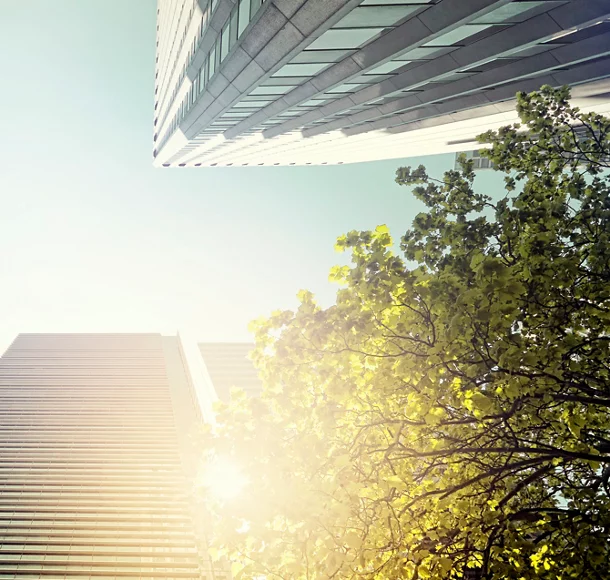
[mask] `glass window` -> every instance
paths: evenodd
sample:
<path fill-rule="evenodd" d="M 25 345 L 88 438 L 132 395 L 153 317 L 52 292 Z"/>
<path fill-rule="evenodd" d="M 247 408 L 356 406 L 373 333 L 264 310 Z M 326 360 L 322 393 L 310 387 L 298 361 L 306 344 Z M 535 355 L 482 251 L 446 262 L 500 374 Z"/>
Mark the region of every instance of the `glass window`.
<path fill-rule="evenodd" d="M 250 92 L 250 95 L 278 95 L 285 94 L 295 88 L 295 86 L 289 85 L 284 86 L 282 85 L 277 85 L 275 86 L 260 86 Z"/>
<path fill-rule="evenodd" d="M 262 3 L 262 0 L 251 0 L 251 12 L 250 10 L 251 18 L 255 15 L 256 12 L 260 7 Z"/>
<path fill-rule="evenodd" d="M 292 76 L 288 77 L 272 77 L 268 78 L 265 82 L 265 86 L 282 85 L 287 85 L 296 86 L 308 81 L 311 77 L 307 76 L 297 77 Z"/>
<path fill-rule="evenodd" d="M 542 1 L 523 1 L 518 3 L 512 2 L 500 7 L 473 21 L 471 24 L 488 24 L 511 23 L 518 23 L 525 20 L 530 16 L 525 13 L 546 3 Z M 550 4 L 546 4 L 551 8 Z"/>
<path fill-rule="evenodd" d="M 460 42 L 471 36 L 472 36 L 490 27 L 492 25 L 474 25 L 471 24 L 457 27 L 456 29 L 444 34 L 429 42 L 424 44 L 423 47 L 444 46 L 450 46 Z"/>
<path fill-rule="evenodd" d="M 221 48 L 220 55 L 220 61 L 222 62 L 226 57 L 229 51 L 229 44 L 230 22 L 230 18 L 226 23 L 221 32 L 220 39 L 220 43 Z"/>
<path fill-rule="evenodd" d="M 238 34 L 238 12 L 237 8 L 234 8 L 231 14 L 230 21 L 230 41 L 229 45 L 230 49 L 234 46 L 237 40 Z"/>
<path fill-rule="evenodd" d="M 212 78 L 216 69 L 216 45 L 214 45 L 208 56 L 208 60 L 209 78 Z"/>
<path fill-rule="evenodd" d="M 394 25 L 418 9 L 418 6 L 398 5 L 392 6 L 365 6 L 355 8 L 337 23 L 332 28 L 369 28 L 373 26 L 377 26 L 386 27 Z"/>
<path fill-rule="evenodd" d="M 215 43 L 215 70 L 218 70 L 221 60 L 220 56 L 221 54 L 221 39 L 219 35 Z"/>
<path fill-rule="evenodd" d="M 399 68 L 408 64 L 408 61 L 390 61 L 385 63 L 367 71 L 366 74 L 386 74 L 394 71 Z"/>
<path fill-rule="evenodd" d="M 276 116 L 281 118 L 286 117 L 294 117 L 299 116 L 303 114 L 303 111 L 299 110 L 289 110 L 281 113 Z"/>
<path fill-rule="evenodd" d="M 206 59 L 200 71 L 199 80 L 200 80 L 199 85 L 199 90 L 201 93 L 204 89 L 207 81 L 206 77 L 207 71 L 207 59 Z"/>
<path fill-rule="evenodd" d="M 250 101 L 243 101 L 243 100 L 235 104 L 232 108 L 251 108 L 256 109 L 261 108 L 274 101 L 270 100 Z"/>
<path fill-rule="evenodd" d="M 306 50 L 295 56 L 291 62 L 292 64 L 311 63 L 330 63 L 337 62 L 349 55 L 353 54 L 354 50 L 348 50 Z"/>
<path fill-rule="evenodd" d="M 314 107 L 319 107 L 323 105 L 329 99 L 325 97 L 320 98 L 322 99 L 313 99 L 297 106 L 301 107 L 305 107 L 307 108 Z"/>
<path fill-rule="evenodd" d="M 251 112 L 243 111 L 230 111 L 225 113 L 222 117 L 222 119 L 226 119 L 241 118 L 250 116 L 252 114 Z"/>
<path fill-rule="evenodd" d="M 327 31 L 314 41 L 308 48 L 311 49 L 354 49 L 359 47 L 384 30 L 383 28 L 361 28 L 357 29 L 331 29 Z"/>
<path fill-rule="evenodd" d="M 312 76 L 317 74 L 321 71 L 329 66 L 328 63 L 312 63 L 302 64 L 286 64 L 273 75 L 273 77 L 307 76 Z"/>
<path fill-rule="evenodd" d="M 250 20 L 250 0 L 240 0 L 238 10 L 238 36 L 239 38 L 247 26 Z"/>
<path fill-rule="evenodd" d="M 394 60 L 403 60 L 407 61 L 414 60 L 429 60 L 443 55 L 456 50 L 456 47 L 445 47 L 441 48 L 435 47 L 421 47 L 410 50 L 398 57 L 394 57 Z"/>

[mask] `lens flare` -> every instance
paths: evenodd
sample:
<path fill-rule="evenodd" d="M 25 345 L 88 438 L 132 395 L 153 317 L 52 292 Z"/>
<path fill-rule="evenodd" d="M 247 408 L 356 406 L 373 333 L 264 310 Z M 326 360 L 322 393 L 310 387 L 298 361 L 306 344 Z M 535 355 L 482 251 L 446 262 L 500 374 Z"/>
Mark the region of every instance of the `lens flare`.
<path fill-rule="evenodd" d="M 215 457 L 205 466 L 201 475 L 201 483 L 214 498 L 224 501 L 227 501 L 238 497 L 243 491 L 247 484 L 247 480 L 240 467 L 236 462 L 226 457 Z"/>

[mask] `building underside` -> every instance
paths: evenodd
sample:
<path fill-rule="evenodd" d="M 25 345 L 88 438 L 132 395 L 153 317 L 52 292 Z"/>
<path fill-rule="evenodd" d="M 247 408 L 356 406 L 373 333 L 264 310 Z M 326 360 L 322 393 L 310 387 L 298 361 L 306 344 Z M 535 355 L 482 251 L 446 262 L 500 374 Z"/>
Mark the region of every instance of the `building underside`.
<path fill-rule="evenodd" d="M 516 91 L 532 91 L 543 85 L 571 85 L 578 105 L 604 113 L 610 107 L 608 78 L 610 74 L 610 2 L 602 0 L 274 0 L 159 0 L 155 114 L 154 157 L 157 166 L 228 166 L 336 164 L 446 152 L 467 148 L 479 132 L 515 120 L 514 99 Z"/>

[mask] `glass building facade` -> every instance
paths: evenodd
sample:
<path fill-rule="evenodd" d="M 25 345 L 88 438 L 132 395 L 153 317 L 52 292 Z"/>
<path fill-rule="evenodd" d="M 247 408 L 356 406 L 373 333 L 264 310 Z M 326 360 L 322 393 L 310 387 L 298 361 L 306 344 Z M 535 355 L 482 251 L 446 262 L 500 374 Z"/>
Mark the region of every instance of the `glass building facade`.
<path fill-rule="evenodd" d="M 579 106 L 609 113 L 610 69 L 610 2 L 599 0 L 158 0 L 157 50 L 154 125 L 154 156 L 156 166 L 224 166 L 334 164 L 460 150 L 483 130 L 514 121 L 514 95 L 518 90 L 532 91 L 544 84 L 572 86 Z"/>
<path fill-rule="evenodd" d="M 96 334 L 86 335 L 20 334 L 0 360 L 0 579 L 94 579 L 143 578 L 185 579 L 216 578 L 201 559 L 191 506 L 190 491 L 195 462 L 188 444 L 190 431 L 201 419 L 179 339 L 153 334 Z"/>

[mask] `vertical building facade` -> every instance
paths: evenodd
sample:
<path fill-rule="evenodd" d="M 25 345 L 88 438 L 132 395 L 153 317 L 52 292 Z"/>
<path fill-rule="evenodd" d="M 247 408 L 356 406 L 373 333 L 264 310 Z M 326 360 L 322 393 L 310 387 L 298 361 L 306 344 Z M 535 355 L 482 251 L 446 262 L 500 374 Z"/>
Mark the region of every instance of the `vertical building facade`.
<path fill-rule="evenodd" d="M 190 481 L 195 465 L 188 445 L 189 431 L 199 420 L 199 411 L 178 338 L 151 334 L 20 334 L 0 360 L 0 578 L 56 579 L 131 578 L 197 579 L 214 577 L 199 556 L 190 499 Z"/>
<path fill-rule="evenodd" d="M 542 85 L 572 85 L 575 103 L 583 109 L 610 113 L 610 1 L 601 0 L 158 0 L 158 11 L 153 153 L 155 165 L 164 167 L 334 164 L 474 149 L 476 134 L 515 121 L 515 92 L 536 90 Z"/>
<path fill-rule="evenodd" d="M 236 387 L 244 390 L 248 396 L 258 396 L 262 390 L 262 383 L 254 366 L 248 355 L 254 348 L 254 344 L 250 343 L 200 343 L 199 348 L 209 379 L 218 398 L 224 402 L 229 402 L 231 388 Z"/>

